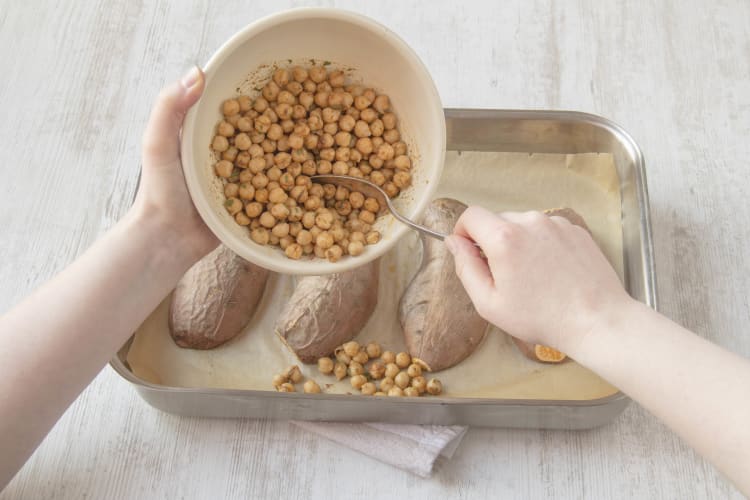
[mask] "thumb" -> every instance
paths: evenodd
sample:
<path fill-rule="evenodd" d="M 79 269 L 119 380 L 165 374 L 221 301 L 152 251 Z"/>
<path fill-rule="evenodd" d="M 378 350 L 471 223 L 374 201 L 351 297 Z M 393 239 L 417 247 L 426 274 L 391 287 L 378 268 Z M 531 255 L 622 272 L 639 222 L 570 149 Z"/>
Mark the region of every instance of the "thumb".
<path fill-rule="evenodd" d="M 160 166 L 169 164 L 179 160 L 179 132 L 187 111 L 200 97 L 203 91 L 205 82 L 203 72 L 195 65 L 181 80 L 170 85 L 161 91 L 152 110 L 143 138 L 143 161 L 144 165 Z"/>
<path fill-rule="evenodd" d="M 483 306 L 491 299 L 494 289 L 494 280 L 486 260 L 482 257 L 478 248 L 468 239 L 454 234 L 445 239 L 446 248 L 454 255 L 456 273 L 478 311 L 487 310 Z"/>

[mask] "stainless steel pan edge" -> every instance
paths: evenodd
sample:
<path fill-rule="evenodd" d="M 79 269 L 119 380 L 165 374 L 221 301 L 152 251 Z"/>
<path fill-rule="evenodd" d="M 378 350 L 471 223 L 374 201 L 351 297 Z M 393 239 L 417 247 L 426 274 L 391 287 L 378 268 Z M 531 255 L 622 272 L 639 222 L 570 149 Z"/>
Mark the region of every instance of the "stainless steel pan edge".
<path fill-rule="evenodd" d="M 350 396 L 325 394 L 317 395 L 275 393 L 267 391 L 170 387 L 152 384 L 135 376 L 127 365 L 126 358 L 132 337 L 109 364 L 117 373 L 132 384 L 141 397 L 152 406 L 163 411 L 188 416 L 235 418 L 259 418 L 334 421 L 373 421 L 421 424 L 457 424 L 488 427 L 582 429 L 603 425 L 612 420 L 626 408 L 630 400 L 620 392 L 596 400 L 540 400 L 449 398 L 436 397 L 415 399 L 387 398 L 354 398 Z M 632 191 L 637 218 L 637 235 L 626 229 L 626 212 L 623 201 L 623 237 L 632 240 L 637 236 L 638 253 L 625 252 L 626 285 L 632 296 L 657 309 L 656 283 L 644 160 L 641 151 L 631 136 L 618 125 L 602 117 L 581 112 L 557 111 L 446 109 L 449 150 L 473 150 L 566 153 L 596 152 L 613 154 L 621 179 L 624 201 L 627 189 Z"/>

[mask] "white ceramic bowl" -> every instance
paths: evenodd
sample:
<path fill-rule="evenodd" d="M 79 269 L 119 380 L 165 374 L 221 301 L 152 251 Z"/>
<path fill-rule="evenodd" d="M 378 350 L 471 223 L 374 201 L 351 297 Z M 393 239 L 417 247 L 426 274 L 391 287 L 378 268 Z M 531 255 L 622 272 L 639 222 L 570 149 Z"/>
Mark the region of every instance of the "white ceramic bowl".
<path fill-rule="evenodd" d="M 289 274 L 325 274 L 349 270 L 379 257 L 389 250 L 409 229 L 389 216 L 380 218 L 376 225 L 382 236 L 380 243 L 366 246 L 364 254 L 356 257 L 345 257 L 334 263 L 321 259 L 290 260 L 278 247 L 257 245 L 249 237 L 247 229 L 236 224 L 224 208 L 221 181 L 214 175 L 212 166 L 215 160 L 209 148 L 217 122 L 221 119 L 220 106 L 225 99 L 244 93 L 254 97 L 271 74 L 274 65 L 309 64 L 312 58 L 318 63 L 331 62 L 329 68 L 351 69 L 352 79 L 366 84 L 389 95 L 400 121 L 399 128 L 408 146 L 412 162 L 413 185 L 398 196 L 396 204 L 402 214 L 412 218 L 419 217 L 433 196 L 442 172 L 446 142 L 445 122 L 440 98 L 428 71 L 410 47 L 390 30 L 368 18 L 341 10 L 321 8 L 300 8 L 273 15 L 252 23 L 220 47 L 205 66 L 206 88 L 202 98 L 188 113 L 183 124 L 181 153 L 184 173 L 190 194 L 198 211 L 208 226 L 223 243 L 245 259 L 274 271 Z"/>

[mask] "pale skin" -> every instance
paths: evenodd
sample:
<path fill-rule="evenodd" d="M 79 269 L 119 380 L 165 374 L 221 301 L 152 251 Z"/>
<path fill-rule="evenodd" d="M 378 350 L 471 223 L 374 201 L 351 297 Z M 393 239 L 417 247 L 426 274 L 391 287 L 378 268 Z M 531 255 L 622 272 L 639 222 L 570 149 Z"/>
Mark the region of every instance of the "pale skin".
<path fill-rule="evenodd" d="M 733 481 L 744 493 L 750 493 L 750 404 L 746 395 L 750 380 L 750 362 L 696 336 L 629 297 L 609 264 L 586 232 L 557 217 L 547 217 L 538 212 L 493 214 L 479 207 L 469 207 L 446 243 L 455 256 L 457 272 L 481 315 L 505 331 L 524 340 L 556 347 L 614 384 L 669 425 Z M 0 350 L 0 444 L 0 490 L 7 484 L 69 405 L 171 289 L 190 266 L 219 244 L 193 208 L 181 173 L 178 134 L 186 110 L 198 100 L 205 84 L 201 72 L 194 70 L 161 93 L 144 134 L 142 180 L 136 202 L 123 219 L 69 267 L 0 318 L 0 337 L 15 349 Z M 472 240 L 481 246 L 487 258 L 481 258 Z"/>

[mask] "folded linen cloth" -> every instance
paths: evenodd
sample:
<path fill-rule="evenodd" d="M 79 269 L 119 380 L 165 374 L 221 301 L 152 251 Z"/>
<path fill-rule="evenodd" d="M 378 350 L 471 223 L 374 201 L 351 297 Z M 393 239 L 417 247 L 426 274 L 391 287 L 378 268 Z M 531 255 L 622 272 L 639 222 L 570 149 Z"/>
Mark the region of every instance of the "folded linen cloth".
<path fill-rule="evenodd" d="M 437 459 L 443 457 L 450 459 L 460 443 L 468 428 L 461 426 L 413 425 L 374 423 L 351 423 L 292 421 L 293 425 L 318 434 L 340 444 L 347 446 L 361 453 L 393 466 L 413 473 L 425 478 L 430 477 Z"/>

